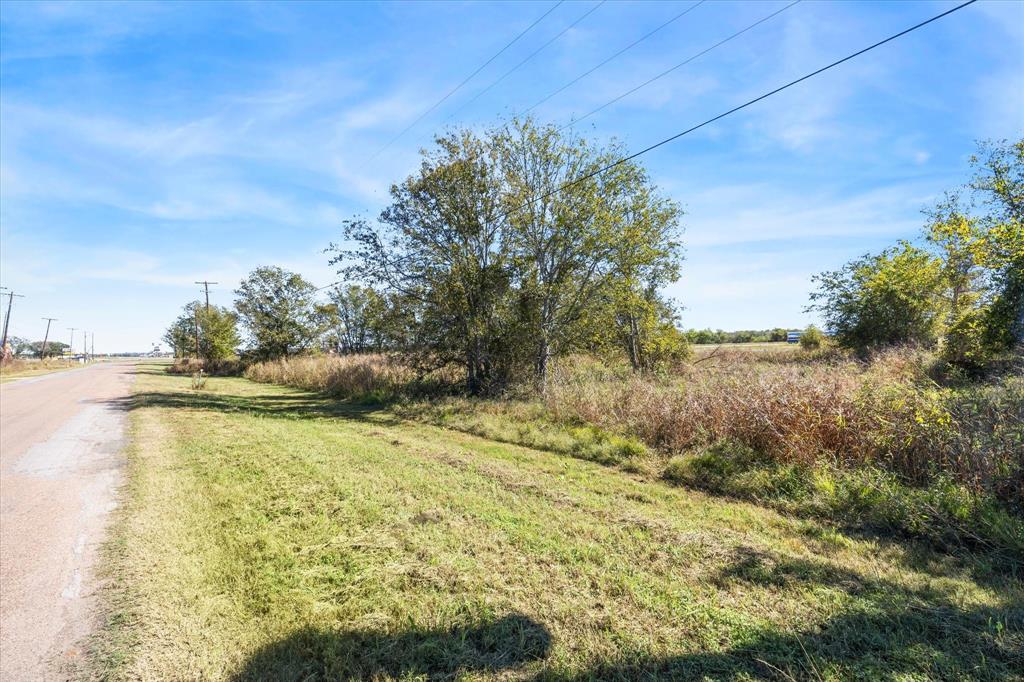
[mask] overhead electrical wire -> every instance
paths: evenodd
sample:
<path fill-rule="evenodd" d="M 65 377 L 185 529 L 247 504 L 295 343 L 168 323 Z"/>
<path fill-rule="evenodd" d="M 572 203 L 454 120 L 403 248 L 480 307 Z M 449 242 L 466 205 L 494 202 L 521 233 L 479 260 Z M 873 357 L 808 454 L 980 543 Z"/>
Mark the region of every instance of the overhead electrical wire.
<path fill-rule="evenodd" d="M 829 64 L 728 110 L 689 128 L 615 161 L 599 169 L 569 181 L 537 197 L 532 198 L 523 204 L 505 213 L 504 217 L 580 183 L 606 172 L 708 125 L 798 84 L 921 28 L 977 2 L 977 0 L 968 0 L 961 4 L 848 55 Z"/>
<path fill-rule="evenodd" d="M 792 0 L 794 1 L 709 47 L 689 57 L 683 61 L 667 69 L 583 115 L 558 129 L 563 130 L 573 126 L 628 96 L 645 87 L 717 48 L 729 42 L 765 22 L 775 17 L 801 2 L 801 0 Z"/>
<path fill-rule="evenodd" d="M 341 280 L 339 280 L 323 286 L 314 289 L 312 293 L 315 293 L 335 286 L 344 282 Z"/>
<path fill-rule="evenodd" d="M 507 77 L 520 68 L 578 24 L 602 6 L 608 0 L 601 0 L 557 34 L 542 45 L 471 98 L 445 119 L 442 123 L 446 122 L 464 110 L 483 95 L 501 82 Z"/>
<path fill-rule="evenodd" d="M 478 74 L 561 5 L 566 0 L 559 0 L 553 6 L 517 35 L 462 81 L 432 105 L 411 123 L 368 158 L 367 162 L 372 161 L 395 142 L 403 136 L 465 85 Z"/>
<path fill-rule="evenodd" d="M 706 2 L 708 0 L 699 0 L 692 5 L 618 51 L 590 69 L 563 85 L 520 113 L 524 114 L 531 111 L 612 61 L 637 45 L 646 40 Z"/>

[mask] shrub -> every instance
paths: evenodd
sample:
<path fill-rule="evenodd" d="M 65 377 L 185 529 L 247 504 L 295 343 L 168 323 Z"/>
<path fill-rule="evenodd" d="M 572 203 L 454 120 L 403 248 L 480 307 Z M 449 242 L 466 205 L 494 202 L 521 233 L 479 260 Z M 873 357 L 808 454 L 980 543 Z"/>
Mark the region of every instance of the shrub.
<path fill-rule="evenodd" d="M 813 278 L 818 288 L 811 296 L 812 308 L 821 312 L 840 345 L 865 352 L 873 348 L 912 343 L 931 346 L 936 340 L 942 315 L 936 303 L 943 285 L 941 261 L 926 251 L 906 242 L 874 256 L 865 256 L 849 263 L 837 271 L 821 273 Z"/>
<path fill-rule="evenodd" d="M 820 348 L 823 342 L 823 334 L 814 325 L 810 325 L 805 329 L 800 338 L 800 346 L 805 350 L 815 350 Z"/>
<path fill-rule="evenodd" d="M 242 374 L 244 369 L 243 363 L 236 359 L 208 360 L 189 358 L 177 359 L 165 370 L 170 374 L 193 375 L 201 371 L 208 376 L 238 376 Z"/>

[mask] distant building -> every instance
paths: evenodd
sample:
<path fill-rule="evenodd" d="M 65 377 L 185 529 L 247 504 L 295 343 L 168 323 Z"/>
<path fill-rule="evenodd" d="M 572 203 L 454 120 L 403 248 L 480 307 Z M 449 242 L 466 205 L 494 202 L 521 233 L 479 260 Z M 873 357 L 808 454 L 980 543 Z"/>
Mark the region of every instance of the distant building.
<path fill-rule="evenodd" d="M 788 343 L 798 343 L 803 333 L 802 331 L 798 330 L 792 330 L 787 332 L 786 341 Z"/>

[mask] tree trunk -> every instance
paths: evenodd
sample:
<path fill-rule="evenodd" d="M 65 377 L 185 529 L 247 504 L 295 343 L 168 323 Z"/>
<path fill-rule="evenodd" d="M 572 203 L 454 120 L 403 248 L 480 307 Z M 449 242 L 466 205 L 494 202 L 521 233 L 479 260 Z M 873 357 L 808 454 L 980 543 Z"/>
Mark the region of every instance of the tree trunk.
<path fill-rule="evenodd" d="M 628 316 L 630 327 L 628 343 L 628 352 L 633 371 L 638 373 L 641 368 L 641 361 L 639 349 L 639 330 L 635 314 L 630 313 Z"/>
<path fill-rule="evenodd" d="M 479 338 L 473 338 L 467 345 L 466 359 L 467 375 L 467 390 L 470 395 L 477 396 L 481 394 L 483 390 L 483 382 L 485 378 L 485 374 L 482 368 L 482 360 L 481 343 Z"/>
<path fill-rule="evenodd" d="M 548 363 L 550 356 L 550 349 L 549 344 L 546 338 L 542 336 L 537 349 L 537 353 L 535 359 L 535 377 L 539 388 L 542 394 L 546 392 L 547 385 Z"/>
<path fill-rule="evenodd" d="M 467 359 L 466 365 L 467 373 L 466 385 L 467 391 L 470 395 L 474 396 L 478 395 L 480 391 L 479 380 L 476 370 L 476 363 L 471 359 Z"/>

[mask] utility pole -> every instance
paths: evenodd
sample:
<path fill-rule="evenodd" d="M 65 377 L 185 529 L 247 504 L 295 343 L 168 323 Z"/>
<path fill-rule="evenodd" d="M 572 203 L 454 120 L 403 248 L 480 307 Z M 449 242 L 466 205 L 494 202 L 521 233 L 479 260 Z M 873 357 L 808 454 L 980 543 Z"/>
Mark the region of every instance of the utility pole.
<path fill-rule="evenodd" d="M 208 315 L 209 312 L 209 285 L 214 284 L 218 284 L 218 282 L 204 281 L 198 281 L 194 283 L 203 285 L 204 290 L 205 294 L 205 310 Z"/>
<path fill-rule="evenodd" d="M 9 321 L 14 297 L 25 297 L 22 295 L 16 294 L 11 290 L 9 290 L 8 295 L 9 299 L 3 327 L 2 341 L 0 341 L 0 349 L 6 348 L 8 336 Z M 4 352 L 1 349 L 0 353 Z"/>
<path fill-rule="evenodd" d="M 57 320 L 57 318 L 47 318 L 43 317 L 47 322 L 47 326 L 43 342 L 40 353 L 40 360 L 45 359 L 49 332 L 50 328 L 52 322 Z"/>
<path fill-rule="evenodd" d="M 79 328 L 67 328 L 71 331 L 70 338 L 69 349 L 73 356 L 74 352 L 73 350 L 73 346 L 74 332 Z"/>

